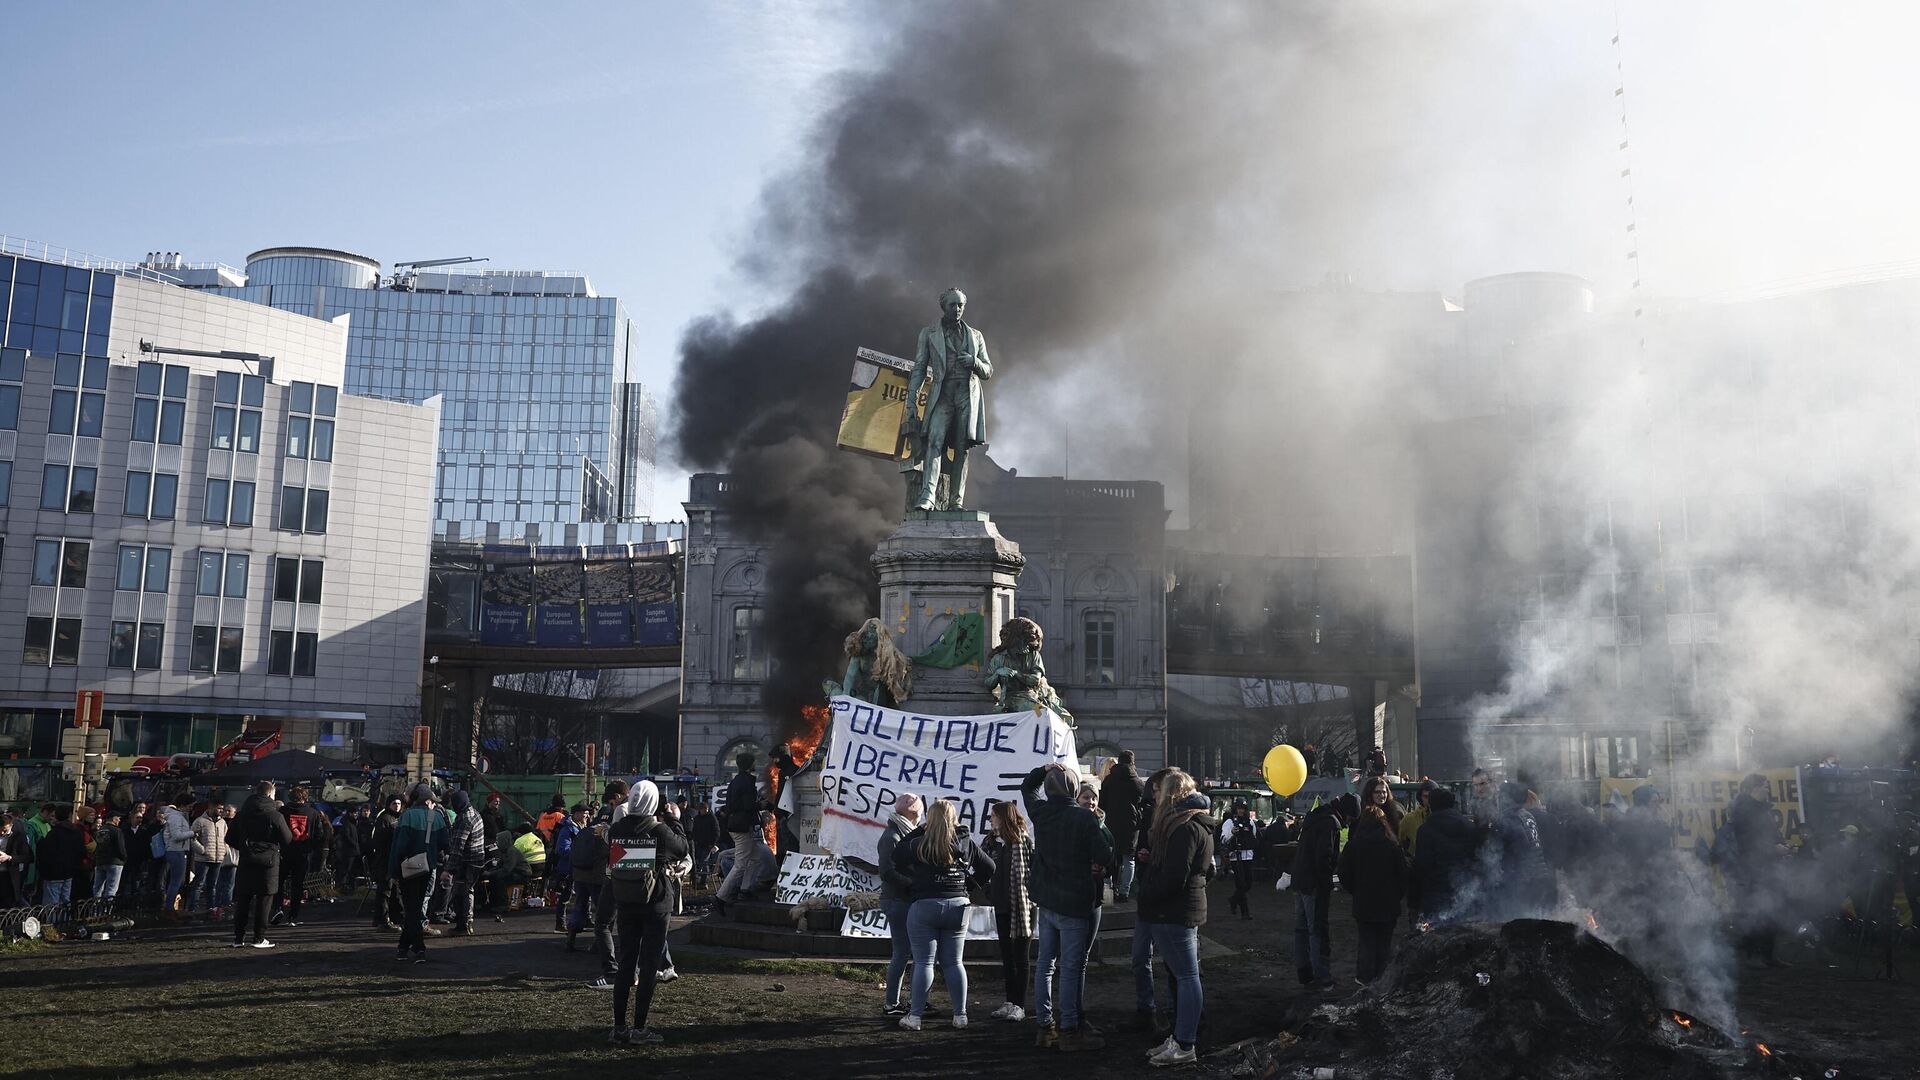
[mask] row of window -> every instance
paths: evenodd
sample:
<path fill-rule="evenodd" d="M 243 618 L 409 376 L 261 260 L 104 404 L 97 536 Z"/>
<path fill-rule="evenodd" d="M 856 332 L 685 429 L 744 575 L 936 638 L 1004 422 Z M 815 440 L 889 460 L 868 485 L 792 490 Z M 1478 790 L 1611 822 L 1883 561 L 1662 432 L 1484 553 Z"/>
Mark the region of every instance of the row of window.
<path fill-rule="evenodd" d="M 22 663 L 34 666 L 74 666 L 78 664 L 83 621 L 77 618 L 29 617 Z M 111 625 L 108 646 L 108 667 L 132 670 L 160 670 L 164 651 L 165 629 L 162 623 L 115 620 Z M 192 630 L 189 671 L 220 674 L 240 672 L 245 640 L 245 628 L 195 625 Z M 301 631 L 271 631 L 269 637 L 268 674 L 296 677 L 314 677 L 317 665 L 317 633 Z"/>
<path fill-rule="evenodd" d="M 80 589 L 87 587 L 91 548 L 89 542 L 81 540 L 38 539 L 35 544 L 30 580 L 32 585 Z M 166 594 L 172 565 L 172 549 L 164 546 L 120 544 L 116 590 Z M 199 554 L 196 594 L 202 597 L 246 598 L 251 557 L 245 553 L 202 550 Z M 271 591 L 274 601 L 316 605 L 322 602 L 324 583 L 324 563 L 319 560 L 275 556 Z"/>
<path fill-rule="evenodd" d="M 97 467 L 47 463 L 44 467 L 38 508 L 74 514 L 89 514 L 95 511 L 98 482 Z M 170 521 L 176 516 L 179 475 L 130 469 L 122 509 L 126 516 Z M 207 480 L 202 522 L 244 528 L 254 525 L 255 482 L 213 478 Z M 330 489 L 314 487 L 282 486 L 279 526 L 282 530 L 322 535 L 327 532 L 330 510 Z M 0 460 L 0 507 L 8 506 L 13 462 Z"/>

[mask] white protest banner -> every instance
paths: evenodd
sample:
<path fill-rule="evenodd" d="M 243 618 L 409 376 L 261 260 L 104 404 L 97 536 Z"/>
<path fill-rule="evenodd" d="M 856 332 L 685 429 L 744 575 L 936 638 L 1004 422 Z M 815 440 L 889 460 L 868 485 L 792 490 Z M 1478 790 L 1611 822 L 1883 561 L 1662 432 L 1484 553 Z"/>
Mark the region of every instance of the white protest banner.
<path fill-rule="evenodd" d="M 827 897 L 841 902 L 849 892 L 877 893 L 880 888 L 879 877 L 831 854 L 795 854 L 787 857 L 781 868 L 776 889 L 776 899 L 778 903 L 795 904 L 812 897 Z M 842 936 L 884 938 L 890 936 L 887 920 L 883 912 L 876 908 L 868 911 L 850 912 L 842 928 Z"/>
<path fill-rule="evenodd" d="M 925 800 L 950 799 L 957 803 L 958 820 L 978 836 L 982 833 L 992 803 L 1019 799 L 1020 783 L 1035 768 L 1056 762 L 1076 765 L 1078 758 L 1073 729 L 1050 710 L 970 716 L 925 716 L 838 695 L 832 699 L 833 722 L 821 783 L 823 806 L 819 844 L 827 850 L 877 865 L 877 842 L 901 795 L 913 793 Z"/>

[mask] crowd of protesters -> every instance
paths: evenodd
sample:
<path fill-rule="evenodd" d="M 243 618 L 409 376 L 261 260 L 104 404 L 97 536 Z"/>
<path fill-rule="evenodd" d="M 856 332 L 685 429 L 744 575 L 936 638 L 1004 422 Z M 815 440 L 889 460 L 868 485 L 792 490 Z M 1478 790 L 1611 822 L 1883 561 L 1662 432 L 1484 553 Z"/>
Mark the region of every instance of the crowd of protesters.
<path fill-rule="evenodd" d="M 1549 806 L 1535 789 L 1476 770 L 1463 795 L 1427 780 L 1407 807 L 1394 798 L 1383 760 L 1372 760 L 1358 788 L 1263 824 L 1242 801 L 1220 816 L 1190 774 L 1168 767 L 1142 779 L 1124 750 L 1096 781 L 1061 763 L 1032 771 L 1019 783 L 1020 800 L 993 803 L 982 835 L 972 835 L 951 801 L 900 797 L 878 843 L 879 901 L 892 938 L 882 1011 L 910 1032 L 924 1030 L 937 971 L 944 975 L 952 1027 L 970 1025 L 965 943 L 971 905 L 990 906 L 998 943 L 1000 1001 L 990 1019 L 1034 1024 L 1036 1048 L 1066 1053 L 1100 1051 L 1109 1041 L 1086 1011 L 1086 972 L 1108 908 L 1133 903 L 1130 958 L 1135 1010 L 1116 1030 L 1156 1040 L 1147 1061 L 1161 1067 L 1195 1062 L 1206 1016 L 1198 934 L 1208 919 L 1208 886 L 1217 875 L 1232 880 L 1231 911 L 1252 920 L 1257 853 L 1292 848 L 1274 868 L 1291 900 L 1294 967 L 1304 987 L 1335 990 L 1330 922 L 1339 906 L 1355 921 L 1354 981 L 1370 984 L 1387 969 L 1403 918 L 1410 933 L 1448 922 L 1562 914 L 1575 907 L 1611 920 L 1625 904 L 1660 903 L 1689 859 L 1719 869 L 1731 899 L 1740 954 L 1774 966 L 1790 859 L 1820 859 L 1820 880 L 1865 918 L 1920 885 L 1920 839 L 1905 848 L 1851 825 L 1820 844 L 1781 833 L 1765 775 L 1741 782 L 1710 848 L 1682 852 L 1658 786 L 1639 785 L 1627 807 Z M 433 936 L 474 934 L 476 920 L 545 905 L 568 953 L 590 949 L 600 973 L 586 985 L 611 994 L 611 1043 L 635 1046 L 663 1041 L 648 1019 L 658 986 L 678 977 L 666 937 L 688 887 L 712 892 L 713 911 L 774 892 L 776 817 L 747 754 L 715 807 L 665 800 L 653 782 L 611 780 L 598 800 L 554 800 L 539 816 L 509 824 L 500 796 L 454 791 L 443 802 L 427 784 L 329 821 L 303 786 L 256 785 L 239 806 L 181 801 L 119 809 L 24 807 L 0 818 L 0 906 L 99 898 L 171 919 L 232 917 L 231 946 L 270 949 L 269 926 L 297 927 L 315 874 L 347 896 L 362 884 L 375 929 L 397 935 L 394 960 L 423 964 Z M 1873 853 L 1885 848 L 1897 865 L 1882 868 Z"/>

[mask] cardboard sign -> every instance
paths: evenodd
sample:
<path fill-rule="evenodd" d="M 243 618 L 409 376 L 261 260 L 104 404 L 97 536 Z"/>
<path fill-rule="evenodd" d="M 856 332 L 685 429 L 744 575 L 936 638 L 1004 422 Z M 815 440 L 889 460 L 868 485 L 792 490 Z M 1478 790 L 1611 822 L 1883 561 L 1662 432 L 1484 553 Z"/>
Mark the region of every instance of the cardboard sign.
<path fill-rule="evenodd" d="M 913 362 L 863 347 L 857 351 L 837 440 L 839 448 L 896 461 L 904 456 L 900 426 L 905 417 L 906 393 Z M 922 389 L 923 402 L 927 391 Z"/>
<path fill-rule="evenodd" d="M 1034 768 L 1056 762 L 1078 765 L 1074 730 L 1050 710 L 971 716 L 924 716 L 841 696 L 832 699 L 832 729 L 821 779 L 822 807 L 820 846 L 828 851 L 877 864 L 877 842 L 901 794 L 917 794 L 926 802 L 947 798 L 957 802 L 958 820 L 978 836 L 984 833 L 990 806 L 999 801 L 1018 800 L 1021 783 Z"/>
<path fill-rule="evenodd" d="M 878 893 L 881 886 L 877 875 L 831 854 L 794 854 L 783 861 L 776 887 L 776 902 L 794 905 L 809 898 L 827 897 L 842 905 L 847 894 L 854 892 Z M 877 909 L 850 913 L 842 926 L 842 936 L 888 938 L 889 930 L 885 914 Z"/>

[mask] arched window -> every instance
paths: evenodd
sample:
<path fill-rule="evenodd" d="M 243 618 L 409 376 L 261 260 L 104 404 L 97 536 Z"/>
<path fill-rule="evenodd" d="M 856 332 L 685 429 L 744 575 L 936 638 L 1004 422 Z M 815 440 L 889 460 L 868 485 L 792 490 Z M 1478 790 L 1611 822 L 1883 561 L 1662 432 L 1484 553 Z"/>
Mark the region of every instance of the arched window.
<path fill-rule="evenodd" d="M 763 608 L 745 605 L 733 608 L 730 649 L 732 678 L 736 680 L 761 680 L 767 676 L 767 657 L 763 629 Z"/>
<path fill-rule="evenodd" d="M 765 767 L 768 761 L 768 752 L 760 740 L 750 737 L 741 737 L 728 742 L 719 755 L 713 775 L 715 785 L 723 785 L 739 771 L 735 759 L 740 753 L 751 753 L 754 758 L 756 771 Z"/>

